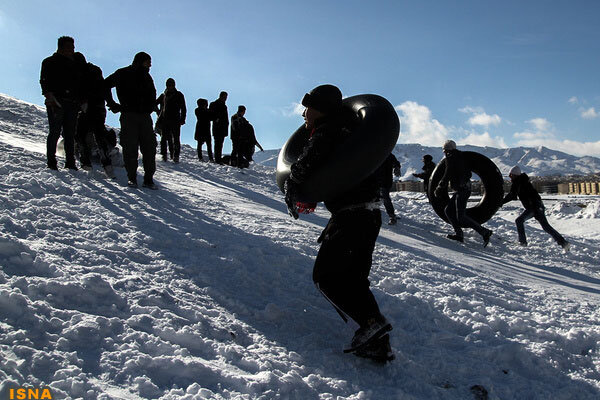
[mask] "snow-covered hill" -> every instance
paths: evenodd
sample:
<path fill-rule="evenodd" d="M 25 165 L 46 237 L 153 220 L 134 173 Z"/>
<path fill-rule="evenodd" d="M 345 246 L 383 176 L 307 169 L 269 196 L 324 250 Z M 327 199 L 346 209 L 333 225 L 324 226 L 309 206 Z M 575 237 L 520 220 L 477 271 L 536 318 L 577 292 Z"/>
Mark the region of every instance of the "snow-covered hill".
<path fill-rule="evenodd" d="M 45 169 L 45 116 L 39 107 L 0 96 L 0 361 L 0 394 L 15 386 L 50 386 L 57 398 L 110 399 L 288 399 L 483 399 L 484 389 L 489 399 L 597 399 L 600 395 L 600 197 L 546 196 L 549 221 L 572 242 L 572 252 L 565 254 L 535 222 L 527 225 L 530 247 L 517 247 L 514 221 L 520 210 L 519 202 L 509 203 L 486 225 L 495 231 L 490 247 L 483 249 L 478 236 L 467 232 L 465 245 L 446 240 L 448 229 L 432 211 L 422 193 L 393 193 L 393 200 L 401 219 L 396 227 L 383 226 L 375 251 L 371 283 L 382 310 L 394 325 L 391 340 L 397 359 L 384 367 L 341 352 L 356 327 L 345 325 L 311 283 L 311 269 L 318 246 L 315 241 L 329 215 L 321 206 L 315 214 L 294 221 L 288 216 L 271 167 L 255 164 L 246 171 L 196 161 L 191 147 L 184 145 L 181 164 L 158 162 L 157 191 L 127 189 L 125 170 L 116 168 L 117 180 L 106 180 L 98 165 L 93 172 Z"/>

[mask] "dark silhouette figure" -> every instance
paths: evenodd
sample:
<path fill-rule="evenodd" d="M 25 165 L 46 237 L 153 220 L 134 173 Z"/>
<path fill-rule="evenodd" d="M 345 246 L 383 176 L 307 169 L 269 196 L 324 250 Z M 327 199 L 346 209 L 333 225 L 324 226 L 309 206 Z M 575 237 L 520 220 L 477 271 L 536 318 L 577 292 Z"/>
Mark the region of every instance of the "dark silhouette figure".
<path fill-rule="evenodd" d="M 263 151 L 264 151 L 261 145 L 257 142 L 253 127 L 244 116 L 246 111 L 246 106 L 240 105 L 236 114 L 233 115 L 231 119 L 231 131 L 232 151 L 230 164 L 242 168 L 247 168 L 252 159 L 256 145 Z"/>
<path fill-rule="evenodd" d="M 394 225 L 398 222 L 390 196 L 390 192 L 393 182 L 392 175 L 399 177 L 400 175 L 401 166 L 396 157 L 391 152 L 384 162 L 379 168 L 377 174 L 379 176 L 380 188 L 380 196 L 383 200 L 384 206 L 389 218 L 388 225 Z"/>
<path fill-rule="evenodd" d="M 483 237 L 484 247 L 486 247 L 492 234 L 491 230 L 484 228 L 466 214 L 466 208 L 468 199 L 471 193 L 470 188 L 470 179 L 472 175 L 461 151 L 457 150 L 455 142 L 450 139 L 443 144 L 443 150 L 446 157 L 444 160 L 445 164 L 445 170 L 444 175 L 435 191 L 435 197 L 441 196 L 443 192 L 447 190 L 448 182 L 454 192 L 448 204 L 445 209 L 445 214 L 455 230 L 455 235 L 448 235 L 448 238 L 462 242 L 464 241 L 462 227 L 471 228 L 475 230 Z"/>
<path fill-rule="evenodd" d="M 214 140 L 214 155 L 216 163 L 221 164 L 222 162 L 222 150 L 224 141 L 228 134 L 229 121 L 226 103 L 228 94 L 224 90 L 220 94 L 218 99 L 210 103 L 209 109 L 212 117 L 212 132 Z"/>
<path fill-rule="evenodd" d="M 545 215 L 545 208 L 539 194 L 531 183 L 527 174 L 521 172 L 520 167 L 514 165 L 509 174 L 512 183 L 510 191 L 504 198 L 502 204 L 509 202 L 518 198 L 521 202 L 525 210 L 516 220 L 519 243 L 524 246 L 528 246 L 524 227 L 524 222 L 534 217 L 546 232 L 551 235 L 556 242 L 564 249 L 568 251 L 570 247 L 569 243 L 549 224 Z"/>
<path fill-rule="evenodd" d="M 170 157 L 174 162 L 179 162 L 181 144 L 180 141 L 180 134 L 181 126 L 185 124 L 187 110 L 186 107 L 184 95 L 176 89 L 176 84 L 174 78 L 168 78 L 166 82 L 166 88 L 156 101 L 158 108 L 158 114 L 157 125 L 161 134 L 160 149 L 163 161 L 167 161 L 167 146 Z"/>
<path fill-rule="evenodd" d="M 208 100 L 201 98 L 197 100 L 197 107 L 195 110 L 195 114 L 197 119 L 194 138 L 198 143 L 197 148 L 198 160 L 203 161 L 202 146 L 206 142 L 208 156 L 210 162 L 214 162 L 211 137 L 210 132 L 210 126 L 211 116 L 208 107 Z"/>
<path fill-rule="evenodd" d="M 137 188 L 138 149 L 142 154 L 143 159 L 144 177 L 143 186 L 153 189 L 158 189 L 153 180 L 156 167 L 155 161 L 156 151 L 156 139 L 153 129 L 151 114 L 155 109 L 156 91 L 153 80 L 149 72 L 151 65 L 151 56 L 144 52 L 139 52 L 135 56 L 131 65 L 117 70 L 105 79 L 105 84 L 109 91 L 108 108 L 114 112 L 121 112 L 120 123 L 121 123 L 120 142 L 123 149 L 123 156 L 128 178 L 128 186 Z M 110 90 L 115 86 L 120 105 L 114 102 Z"/>
<path fill-rule="evenodd" d="M 325 205 L 332 215 L 326 227 L 318 239 L 321 246 L 316 259 L 313 271 L 313 279 L 317 287 L 332 304 L 345 321 L 350 317 L 360 326 L 353 338 L 351 348 L 363 347 L 356 354 L 385 362 L 392 358 L 387 331 L 391 330 L 391 326 L 380 312 L 378 305 L 370 289 L 368 277 L 372 264 L 372 255 L 381 224 L 381 214 L 378 201 L 379 186 L 376 174 L 372 175 L 336 198 L 326 201 Z M 298 186 L 321 167 L 334 149 L 342 143 L 347 132 L 342 126 L 342 95 L 339 89 L 332 85 L 323 85 L 317 87 L 303 97 L 302 103 L 306 108 L 303 114 L 306 128 L 311 132 L 311 137 L 297 161 L 291 167 L 291 174 L 285 184 L 285 200 L 290 213 L 294 218 L 298 218 L 298 203 L 297 198 Z"/>
<path fill-rule="evenodd" d="M 83 54 L 76 52 L 75 57 L 76 61 L 80 63 L 83 71 L 83 95 L 88 105 L 78 113 L 76 141 L 80 149 L 80 159 L 81 167 L 86 170 L 92 170 L 91 156 L 93 144 L 96 144 L 101 163 L 107 175 L 111 178 L 115 177 L 110 157 L 110 148 L 115 146 L 109 146 L 108 132 L 105 125 L 106 115 L 106 110 L 105 101 L 108 96 L 108 92 L 105 85 L 102 71 L 98 66 L 86 61 Z"/>
<path fill-rule="evenodd" d="M 429 180 L 436 166 L 436 165 L 432 160 L 432 156 L 428 154 L 425 154 L 422 159 L 423 162 L 422 173 L 413 173 L 413 176 L 418 178 L 423 179 L 424 189 L 429 197 L 428 184 L 429 186 Z"/>
<path fill-rule="evenodd" d="M 45 103 L 47 110 L 49 129 L 46 152 L 48 168 L 57 170 L 56 149 L 61 134 L 64 140 L 64 146 L 66 158 L 65 168 L 76 170 L 74 148 L 74 139 L 78 113 L 82 104 L 81 81 L 83 72 L 80 64 L 74 60 L 74 38 L 62 35 L 58 40 L 57 51 L 51 56 L 43 60 L 41 67 L 40 80 L 42 93 L 45 97 Z"/>

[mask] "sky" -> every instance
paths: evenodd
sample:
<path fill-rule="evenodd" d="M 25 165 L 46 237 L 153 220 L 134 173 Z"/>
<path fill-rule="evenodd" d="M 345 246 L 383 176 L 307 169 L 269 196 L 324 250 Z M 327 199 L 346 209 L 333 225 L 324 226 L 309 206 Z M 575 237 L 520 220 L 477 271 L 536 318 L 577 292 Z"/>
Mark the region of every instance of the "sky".
<path fill-rule="evenodd" d="M 436 146 L 451 138 L 461 144 L 501 147 L 544 146 L 576 155 L 600 156 L 600 23 L 600 1 L 372 1 L 205 1 L 101 1 L 42 1 L 2 0 L 0 7 L 0 92 L 29 102 L 44 104 L 39 83 L 40 62 L 56 50 L 56 39 L 64 34 L 74 37 L 76 49 L 101 68 L 106 76 L 131 62 L 135 53 L 145 51 L 152 56 L 152 74 L 158 93 L 164 91 L 166 78 L 173 77 L 186 98 L 188 118 L 182 129 L 182 142 L 193 145 L 196 99 L 215 100 L 221 90 L 227 91 L 230 116 L 241 103 L 247 107 L 246 118 L 254 125 L 259 142 L 267 149 L 279 149 L 302 122 L 300 101 L 304 93 L 323 83 L 336 84 L 346 96 L 368 93 L 383 95 L 396 107 L 402 126 L 398 142 Z M 118 117 L 109 113 L 107 124 L 118 126 Z M 227 139 L 224 151 L 231 150 Z"/>

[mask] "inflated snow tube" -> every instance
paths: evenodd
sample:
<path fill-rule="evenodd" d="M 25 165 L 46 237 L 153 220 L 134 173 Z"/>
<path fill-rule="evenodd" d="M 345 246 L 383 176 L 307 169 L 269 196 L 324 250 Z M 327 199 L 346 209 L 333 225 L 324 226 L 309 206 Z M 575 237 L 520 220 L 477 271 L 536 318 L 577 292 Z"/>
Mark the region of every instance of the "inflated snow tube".
<path fill-rule="evenodd" d="M 466 212 L 469 217 L 481 224 L 489 220 L 497 211 L 501 206 L 504 195 L 502 174 L 494 162 L 487 157 L 477 152 L 463 151 L 463 154 L 471 171 L 480 177 L 482 184 L 482 197 L 479 203 L 472 207 L 468 207 Z M 435 197 L 434 192 L 445 172 L 445 159 L 442 159 L 437 165 L 433 172 L 429 182 L 428 193 L 429 201 L 435 211 L 444 221 L 449 222 L 444 210 L 449 201 L 449 196 L 446 191 L 441 197 Z"/>
<path fill-rule="evenodd" d="M 306 202 L 316 202 L 330 200 L 343 193 L 373 173 L 385 160 L 393 149 L 398 139 L 400 124 L 397 114 L 393 106 L 383 97 L 371 94 L 364 94 L 350 97 L 343 100 L 345 127 L 349 129 L 350 133 L 344 141 L 327 157 L 327 161 L 318 171 L 299 185 L 298 200 Z M 285 182 L 291 173 L 290 167 L 300 156 L 309 139 L 309 133 L 303 124 L 292 135 L 283 146 L 278 157 L 276 172 L 276 180 L 279 187 L 283 192 Z"/>

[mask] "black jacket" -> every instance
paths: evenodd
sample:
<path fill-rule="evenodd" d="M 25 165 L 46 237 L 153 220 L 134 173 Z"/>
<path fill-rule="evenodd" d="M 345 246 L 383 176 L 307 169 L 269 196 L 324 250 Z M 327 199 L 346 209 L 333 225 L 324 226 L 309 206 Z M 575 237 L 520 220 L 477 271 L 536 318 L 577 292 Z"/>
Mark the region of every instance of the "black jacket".
<path fill-rule="evenodd" d="M 197 120 L 195 129 L 195 133 L 194 140 L 206 140 L 206 138 L 210 138 L 210 128 L 211 114 L 208 108 L 199 108 L 199 107 L 195 109 L 195 113 Z"/>
<path fill-rule="evenodd" d="M 391 152 L 386 159 L 378 169 L 376 173 L 378 177 L 380 187 L 387 188 L 391 188 L 393 181 L 393 174 L 395 175 L 397 170 L 397 175 L 400 175 L 400 171 L 401 165 L 396 158 Z"/>
<path fill-rule="evenodd" d="M 237 113 L 232 116 L 231 121 L 231 140 L 243 143 L 254 141 L 256 140 L 254 136 L 254 130 L 252 126 L 245 117 L 241 116 L 240 117 Z"/>
<path fill-rule="evenodd" d="M 53 55 L 43 60 L 41 67 L 40 82 L 43 96 L 50 92 L 58 99 L 63 99 L 75 101 L 82 101 L 82 81 L 84 68 L 74 60 L 55 52 Z"/>
<path fill-rule="evenodd" d="M 462 151 L 454 149 L 456 150 L 451 150 L 443 161 L 445 164 L 445 171 L 443 177 L 442 177 L 438 186 L 445 189 L 449 183 L 452 190 L 456 191 L 465 189 L 469 187 L 470 179 L 472 175 L 469 167 L 463 155 Z"/>
<path fill-rule="evenodd" d="M 185 123 L 187 111 L 184 96 L 180 91 L 176 90 L 171 91 L 165 90 L 165 92 L 160 95 L 156 101 L 156 105 L 159 107 L 159 119 L 171 122 L 177 122 L 181 124 Z"/>
<path fill-rule="evenodd" d="M 153 80 L 148 70 L 142 66 L 131 65 L 126 67 L 119 69 L 105 79 L 105 84 L 108 89 L 115 87 L 122 111 L 146 113 L 150 114 L 155 111 L 156 91 Z"/>
<path fill-rule="evenodd" d="M 329 117 L 325 117 L 316 121 L 310 140 L 297 161 L 292 164 L 290 179 L 298 183 L 301 183 L 321 168 L 326 162 L 331 152 L 344 141 L 348 134 L 347 130 L 343 128 L 341 122 L 335 118 Z M 355 205 L 371 202 L 379 199 L 379 185 L 377 173 L 375 172 L 361 182 L 357 182 L 355 186 L 333 199 L 325 201 L 325 205 L 328 210 L 334 214 L 343 209 Z"/>
<path fill-rule="evenodd" d="M 213 136 L 225 137 L 228 136 L 228 128 L 229 124 L 228 113 L 227 107 L 224 101 L 218 99 L 210 103 L 209 110 L 211 111 L 213 124 Z"/>
<path fill-rule="evenodd" d="M 93 112 L 99 110 L 105 111 L 105 101 L 108 97 L 108 90 L 105 85 L 102 70 L 97 66 L 91 63 L 87 63 L 83 81 L 83 96 L 88 104 L 88 112 Z"/>
<path fill-rule="evenodd" d="M 519 198 L 526 210 L 531 210 L 539 208 L 543 206 L 541 198 L 537 191 L 530 182 L 528 175 L 523 173 L 513 180 L 510 191 L 504 198 L 502 204 L 503 204 Z"/>

